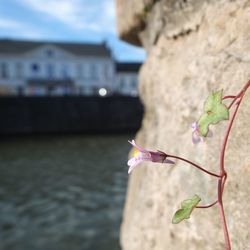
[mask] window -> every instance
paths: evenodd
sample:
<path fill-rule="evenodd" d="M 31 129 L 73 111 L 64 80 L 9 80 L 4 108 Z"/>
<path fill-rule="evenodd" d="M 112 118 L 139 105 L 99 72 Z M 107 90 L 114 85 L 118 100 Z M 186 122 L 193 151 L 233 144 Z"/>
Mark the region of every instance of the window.
<path fill-rule="evenodd" d="M 109 78 L 109 65 L 105 65 L 103 68 L 104 74 L 104 76 L 106 79 Z"/>
<path fill-rule="evenodd" d="M 123 77 L 121 77 L 120 80 L 120 88 L 123 89 L 125 88 L 125 83 Z"/>
<path fill-rule="evenodd" d="M 1 69 L 1 74 L 0 74 L 2 78 L 6 79 L 7 78 L 9 77 L 7 64 L 3 62 L 2 64 L 1 62 L 1 67 L 0 71 Z"/>
<path fill-rule="evenodd" d="M 23 67 L 22 63 L 18 62 L 17 62 L 15 66 L 16 78 L 20 78 L 23 77 Z"/>
<path fill-rule="evenodd" d="M 135 76 L 131 76 L 131 84 L 132 88 L 137 88 L 137 78 Z"/>
<path fill-rule="evenodd" d="M 82 64 L 79 63 L 77 66 L 77 77 L 81 79 L 83 76 L 83 71 Z"/>
<path fill-rule="evenodd" d="M 95 64 L 91 64 L 90 69 L 90 74 L 91 78 L 95 78 L 93 79 L 97 78 L 97 72 L 96 65 Z"/>
<path fill-rule="evenodd" d="M 48 48 L 45 52 L 48 58 L 49 57 L 53 57 L 54 55 L 54 54 L 53 50 L 49 49 Z"/>
<path fill-rule="evenodd" d="M 69 70 L 67 65 L 65 64 L 63 65 L 62 66 L 61 72 L 62 76 L 63 79 L 68 79 L 69 77 Z"/>
<path fill-rule="evenodd" d="M 33 63 L 32 65 L 31 63 L 31 68 L 32 72 L 38 72 L 39 70 L 40 69 L 38 64 L 37 63 Z"/>
<path fill-rule="evenodd" d="M 31 71 L 31 75 L 33 78 L 37 77 L 40 69 L 39 65 L 36 63 L 32 63 L 30 66 Z"/>
<path fill-rule="evenodd" d="M 47 77 L 51 79 L 52 78 L 54 77 L 54 68 L 52 64 L 47 64 L 46 71 L 47 69 Z"/>
<path fill-rule="evenodd" d="M 95 66 L 95 79 L 99 79 L 100 73 L 100 66 L 101 65 L 97 64 Z"/>

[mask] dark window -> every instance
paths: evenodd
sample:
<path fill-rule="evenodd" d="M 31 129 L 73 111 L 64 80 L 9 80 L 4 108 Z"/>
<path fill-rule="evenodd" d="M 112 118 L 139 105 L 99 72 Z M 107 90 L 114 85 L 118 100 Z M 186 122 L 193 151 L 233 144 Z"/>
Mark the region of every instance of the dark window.
<path fill-rule="evenodd" d="M 46 50 L 46 55 L 49 57 L 53 57 L 54 53 L 53 54 L 53 50 L 49 49 Z"/>
<path fill-rule="evenodd" d="M 37 63 L 33 63 L 32 65 L 31 63 L 31 70 L 34 72 L 38 72 L 39 70 L 40 69 L 38 64 Z"/>
<path fill-rule="evenodd" d="M 1 77 L 4 78 L 8 78 L 9 77 L 7 64 L 5 63 L 1 63 Z"/>

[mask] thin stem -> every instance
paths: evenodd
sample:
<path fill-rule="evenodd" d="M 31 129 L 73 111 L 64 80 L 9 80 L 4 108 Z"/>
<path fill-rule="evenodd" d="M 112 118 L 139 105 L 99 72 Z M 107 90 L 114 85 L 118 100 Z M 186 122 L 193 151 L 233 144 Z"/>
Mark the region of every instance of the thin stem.
<path fill-rule="evenodd" d="M 228 139 L 231 129 L 232 126 L 238 110 L 243 97 L 244 96 L 242 96 L 237 104 L 237 106 L 233 114 L 232 118 L 231 118 L 226 131 L 222 146 L 220 156 L 220 165 L 221 175 L 224 175 L 225 173 L 224 164 L 224 160 L 225 152 L 227 144 Z"/>
<path fill-rule="evenodd" d="M 232 99 L 236 98 L 236 96 L 230 95 L 226 96 L 225 96 L 221 99 L 223 100 L 228 99 Z"/>
<path fill-rule="evenodd" d="M 230 110 L 233 105 L 237 100 L 240 96 L 241 92 L 236 96 L 226 96 L 222 98 L 222 100 L 229 99 L 233 99 L 229 105 L 228 106 L 228 110 Z"/>
<path fill-rule="evenodd" d="M 204 205 L 196 206 L 196 208 L 209 208 L 213 206 L 218 203 L 218 200 L 216 200 L 216 201 L 208 205 Z"/>
<path fill-rule="evenodd" d="M 226 247 L 227 250 L 231 250 L 231 246 L 230 239 L 228 231 L 223 202 L 222 196 L 223 194 L 224 188 L 227 178 L 227 173 L 226 173 L 224 164 L 225 152 L 230 132 L 234 121 L 236 116 L 242 100 L 246 92 L 250 85 L 250 80 L 249 80 L 240 92 L 234 99 L 231 103 L 228 108 L 229 109 L 231 108 L 238 98 L 240 98 L 240 100 L 236 103 L 236 107 L 230 120 L 227 128 L 226 131 L 221 149 L 220 156 L 220 175 L 223 177 L 218 180 L 218 204 L 221 217 L 221 219 L 223 227 L 225 241 Z"/>
<path fill-rule="evenodd" d="M 212 176 L 219 178 L 221 178 L 221 176 L 216 174 L 209 171 L 194 163 L 193 162 L 186 159 L 178 156 L 172 155 L 167 154 L 168 159 L 169 158 L 173 158 L 178 159 L 185 162 L 190 164 L 196 168 Z"/>
<path fill-rule="evenodd" d="M 229 234 L 227 226 L 223 204 L 222 197 L 222 182 L 221 178 L 218 182 L 218 204 L 222 222 L 224 235 L 226 247 L 227 250 L 231 250 L 231 246 Z"/>
<path fill-rule="evenodd" d="M 222 195 L 224 191 L 224 187 L 227 179 L 227 172 L 225 172 L 225 173 L 222 180 Z"/>
<path fill-rule="evenodd" d="M 232 101 L 228 107 L 229 111 L 230 109 L 237 100 L 239 97 L 240 96 L 236 96 L 233 101 Z"/>
<path fill-rule="evenodd" d="M 227 250 L 231 250 L 231 246 L 230 239 L 228 231 L 224 208 L 223 203 L 222 197 L 224 189 L 224 186 L 227 178 L 227 174 L 225 170 L 224 164 L 225 152 L 228 139 L 231 129 L 233 122 L 235 118 L 240 105 L 240 103 L 242 99 L 242 96 L 240 100 L 237 104 L 237 106 L 231 118 L 226 131 L 221 150 L 220 157 L 220 173 L 223 177 L 222 179 L 218 180 L 218 202 L 221 219 L 223 227 L 224 236 Z"/>
<path fill-rule="evenodd" d="M 235 103 L 238 98 L 242 96 L 243 98 L 244 94 L 250 85 L 250 79 L 245 85 L 241 91 L 236 95 L 234 99 L 229 106 L 228 109 L 230 109 L 234 103 Z"/>

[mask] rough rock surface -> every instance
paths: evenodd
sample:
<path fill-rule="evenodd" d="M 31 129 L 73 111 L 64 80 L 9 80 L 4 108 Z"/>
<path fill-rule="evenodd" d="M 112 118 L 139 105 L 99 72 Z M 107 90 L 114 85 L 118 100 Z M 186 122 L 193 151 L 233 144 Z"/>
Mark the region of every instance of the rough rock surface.
<path fill-rule="evenodd" d="M 192 145 L 190 124 L 200 116 L 204 99 L 213 90 L 224 89 L 224 94 L 236 94 L 250 77 L 250 2 L 246 0 L 191 1 L 169 0 L 161 0 L 155 2 L 145 18 L 145 27 L 140 29 L 137 34 L 148 53 L 148 57 L 140 72 L 140 95 L 145 107 L 145 114 L 142 126 L 136 138 L 138 144 L 149 149 L 157 149 L 174 154 L 181 155 L 205 166 L 210 170 L 218 171 L 219 149 L 227 122 L 223 122 L 217 126 L 213 126 L 214 137 L 199 145 Z M 196 194 L 201 196 L 203 204 L 213 202 L 217 196 L 216 178 L 210 177 L 181 162 L 177 162 L 175 166 L 149 163 L 144 163 L 134 171 L 130 177 L 121 232 L 121 243 L 123 250 L 174 250 L 187 249 L 218 250 L 225 249 L 223 233 L 217 206 L 207 209 L 196 209 L 189 220 L 177 225 L 171 225 L 171 217 L 179 207 L 181 201 Z M 250 89 L 245 97 L 230 136 L 226 153 L 225 164 L 229 175 L 225 190 L 224 199 L 225 210 L 232 243 L 232 249 L 243 250 L 250 249 L 250 152 Z M 134 2 L 138 0 L 117 0 L 121 8 L 123 3 Z M 125 8 L 123 14 L 118 16 L 118 20 L 124 18 L 129 11 Z M 125 32 L 127 36 L 135 36 L 127 30 L 120 30 L 120 33 Z"/>
<path fill-rule="evenodd" d="M 117 27 L 120 37 L 129 42 L 136 45 L 140 45 L 141 43 L 138 34 L 143 27 L 145 22 L 146 15 L 149 10 L 155 1 L 156 0 L 135 0 L 131 1 L 121 0 L 116 0 L 116 14 L 118 18 L 117 19 Z"/>

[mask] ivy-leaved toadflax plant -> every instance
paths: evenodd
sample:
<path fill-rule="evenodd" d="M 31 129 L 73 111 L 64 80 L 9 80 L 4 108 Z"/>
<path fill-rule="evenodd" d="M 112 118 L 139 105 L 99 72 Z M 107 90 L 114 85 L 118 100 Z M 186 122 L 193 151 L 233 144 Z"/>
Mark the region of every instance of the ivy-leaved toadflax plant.
<path fill-rule="evenodd" d="M 191 213 L 196 209 L 200 209 L 209 208 L 217 205 L 219 209 L 223 231 L 224 231 L 225 245 L 227 250 L 231 250 L 231 244 L 227 226 L 226 218 L 223 205 L 223 194 L 226 181 L 228 175 L 224 164 L 225 152 L 230 132 L 243 98 L 250 85 L 250 79 L 237 95 L 229 95 L 223 96 L 223 90 L 212 92 L 205 101 L 202 115 L 200 117 L 197 121 L 192 124 L 192 142 L 196 144 L 201 142 L 205 142 L 206 138 L 212 137 L 212 132 L 210 128 L 211 125 L 215 125 L 223 121 L 229 121 L 225 131 L 223 142 L 220 148 L 219 167 L 218 173 L 211 172 L 204 167 L 197 164 L 185 158 L 160 151 L 150 151 L 142 148 L 136 144 L 133 139 L 131 143 L 134 148 L 134 157 L 128 161 L 129 170 L 128 171 L 129 175 L 142 161 L 149 161 L 157 163 L 163 163 L 174 164 L 174 159 L 183 161 L 189 164 L 208 175 L 217 178 L 218 182 L 217 189 L 217 200 L 210 204 L 206 205 L 200 205 L 201 199 L 196 193 L 193 197 L 181 202 L 181 208 L 173 215 L 172 223 L 175 224 L 179 223 L 185 219 L 190 218 Z M 225 104 L 225 100 L 229 100 L 229 104 Z"/>

